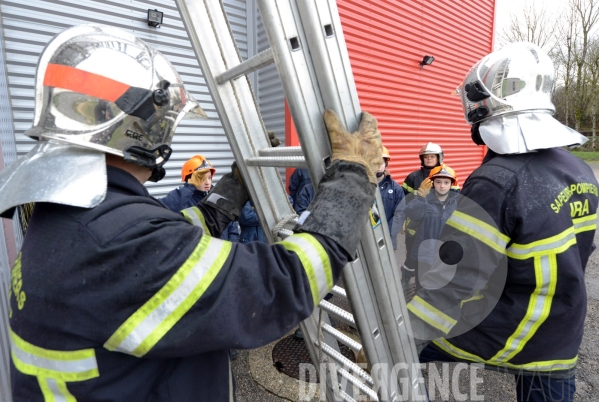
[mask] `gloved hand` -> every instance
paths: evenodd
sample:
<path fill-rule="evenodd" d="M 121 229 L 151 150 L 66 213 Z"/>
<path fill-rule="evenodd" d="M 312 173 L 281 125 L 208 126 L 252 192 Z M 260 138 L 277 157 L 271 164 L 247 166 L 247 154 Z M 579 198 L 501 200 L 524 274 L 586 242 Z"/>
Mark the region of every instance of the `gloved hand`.
<path fill-rule="evenodd" d="M 424 198 L 428 195 L 431 189 L 433 184 L 431 180 L 427 178 L 425 179 L 424 179 L 417 191 L 417 195 Z"/>
<path fill-rule="evenodd" d="M 267 131 L 267 132 L 271 146 L 272 147 L 276 147 L 280 145 L 281 143 L 281 142 L 276 136 L 276 135 L 274 131 Z"/>
<path fill-rule="evenodd" d="M 378 183 L 375 175 L 382 161 L 382 143 L 377 120 L 367 112 L 362 112 L 362 118 L 357 132 L 350 134 L 345 128 L 334 111 L 330 110 L 326 110 L 324 114 L 324 119 L 328 130 L 332 148 L 332 160 L 342 160 L 361 164 L 365 167 L 368 175 L 369 181 L 374 184 Z"/>
<path fill-rule="evenodd" d="M 249 199 L 249 197 L 235 161 L 231 167 L 231 172 L 224 175 L 201 202 L 206 205 L 211 206 L 226 215 L 229 219 L 234 220 L 238 219 L 244 206 Z"/>

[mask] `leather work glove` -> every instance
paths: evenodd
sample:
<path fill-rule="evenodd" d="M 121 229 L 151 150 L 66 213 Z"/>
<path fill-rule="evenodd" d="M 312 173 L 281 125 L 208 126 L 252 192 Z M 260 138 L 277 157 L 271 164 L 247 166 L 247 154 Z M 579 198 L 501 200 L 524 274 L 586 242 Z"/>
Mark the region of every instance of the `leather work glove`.
<path fill-rule="evenodd" d="M 231 172 L 224 175 L 201 202 L 202 203 L 213 207 L 227 216 L 231 220 L 237 220 L 241 214 L 241 212 L 249 197 L 237 165 L 234 161 L 231 167 Z"/>
<path fill-rule="evenodd" d="M 417 191 L 417 195 L 424 198 L 428 195 L 431 189 L 433 184 L 431 180 L 427 178 L 428 179 L 423 180 L 423 181 Z"/>
<path fill-rule="evenodd" d="M 280 145 L 281 143 L 281 142 L 276 136 L 276 135 L 274 131 L 267 131 L 267 132 L 271 146 L 272 147 L 276 147 Z"/>
<path fill-rule="evenodd" d="M 366 169 L 370 183 L 378 184 L 375 174 L 382 162 L 382 142 L 377 120 L 367 112 L 362 112 L 362 116 L 359 127 L 357 132 L 350 134 L 345 128 L 334 111 L 330 110 L 326 110 L 324 114 L 324 118 L 331 142 L 332 148 L 332 161 L 340 160 L 362 164 Z"/>

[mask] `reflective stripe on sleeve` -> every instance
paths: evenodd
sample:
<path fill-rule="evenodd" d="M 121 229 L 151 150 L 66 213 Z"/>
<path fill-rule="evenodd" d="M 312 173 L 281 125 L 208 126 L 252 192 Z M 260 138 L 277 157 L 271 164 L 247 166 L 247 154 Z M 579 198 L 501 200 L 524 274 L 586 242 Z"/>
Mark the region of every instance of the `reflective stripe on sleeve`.
<path fill-rule="evenodd" d="M 441 311 L 437 309 L 419 296 L 415 296 L 408 305 L 408 310 L 427 323 L 432 326 L 447 334 L 457 322 L 457 321 Z"/>
<path fill-rule="evenodd" d="M 507 253 L 508 256 L 515 259 L 527 259 L 543 255 L 556 254 L 563 252 L 576 243 L 575 230 L 573 226 L 554 236 L 527 244 L 518 244 L 514 243 L 508 248 Z"/>
<path fill-rule="evenodd" d="M 330 290 L 333 286 L 332 271 L 329 258 L 325 250 L 320 243 L 311 235 L 307 233 L 299 233 L 286 238 L 283 242 L 276 243 L 282 245 L 286 249 L 297 254 L 301 262 L 309 281 L 311 291 L 315 308 L 320 301 Z"/>
<path fill-rule="evenodd" d="M 533 336 L 549 315 L 557 281 L 557 265 L 556 254 L 546 256 L 536 256 L 534 262 L 536 287 L 530 298 L 526 314 L 518 326 L 516 330 L 508 339 L 504 348 L 496 353 L 496 355 L 489 361 L 504 362 L 508 362 L 523 349 L 526 344 Z"/>
<path fill-rule="evenodd" d="M 111 351 L 119 351 L 139 357 L 144 356 L 169 331 L 200 298 L 208 288 L 221 269 L 230 253 L 232 246 L 230 242 L 206 236 L 202 236 L 200 241 L 185 263 L 181 266 L 169 281 L 146 303 L 121 325 L 105 344 L 105 348 Z"/>
<path fill-rule="evenodd" d="M 17 369 L 24 374 L 41 377 L 48 377 L 70 382 L 87 380 L 99 376 L 99 372 L 94 349 L 87 349 L 75 351 L 60 351 L 45 349 L 36 346 L 27 342 L 21 338 L 10 329 L 11 356 L 14 364 Z"/>
<path fill-rule="evenodd" d="M 195 207 L 191 207 L 183 210 L 181 212 L 184 216 L 187 219 L 195 226 L 201 227 L 205 234 L 210 236 L 211 234 L 205 221 L 205 219 L 199 208 Z"/>
<path fill-rule="evenodd" d="M 457 210 L 449 217 L 447 224 L 481 241 L 501 254 L 506 254 L 506 247 L 510 239 L 492 226 L 478 219 Z"/>
<path fill-rule="evenodd" d="M 573 220 L 574 229 L 577 234 L 585 231 L 596 230 L 597 224 L 596 225 L 597 218 L 597 214 L 591 215 L 579 218 Z"/>
<path fill-rule="evenodd" d="M 445 339 L 439 339 L 432 341 L 436 346 L 450 355 L 462 360 L 472 361 L 473 362 L 482 363 L 498 367 L 505 367 L 511 369 L 520 370 L 549 372 L 559 370 L 566 370 L 574 368 L 577 363 L 578 356 L 570 359 L 543 361 L 533 362 L 525 364 L 519 365 L 507 363 L 501 363 L 485 360 L 478 356 L 458 348 Z"/>
<path fill-rule="evenodd" d="M 404 182 L 401 187 L 411 193 L 412 192 L 415 190 Z"/>

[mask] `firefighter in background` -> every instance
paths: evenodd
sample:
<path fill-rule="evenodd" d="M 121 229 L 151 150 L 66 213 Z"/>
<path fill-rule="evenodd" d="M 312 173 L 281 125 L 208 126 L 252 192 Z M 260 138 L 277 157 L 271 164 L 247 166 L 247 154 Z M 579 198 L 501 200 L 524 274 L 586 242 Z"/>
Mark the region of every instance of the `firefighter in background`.
<path fill-rule="evenodd" d="M 113 27 L 91 24 L 69 28 L 53 38 L 42 53 L 37 72 L 35 118 L 28 135 L 38 140 L 31 152 L 0 173 L 0 213 L 27 202 L 36 202 L 23 245 L 14 267 L 10 299 L 11 380 L 13 401 L 61 400 L 221 401 L 235 398 L 228 348 L 256 348 L 281 337 L 309 316 L 322 297 L 330 290 L 348 261 L 355 253 L 373 199 L 382 146 L 376 120 L 364 111 L 357 134 L 350 135 L 331 111 L 324 113 L 332 145 L 332 163 L 319 185 L 319 193 L 310 207 L 311 214 L 295 227 L 295 234 L 274 245 L 257 242 L 245 245 L 217 239 L 232 219 L 238 217 L 248 197 L 235 165 L 191 212 L 190 220 L 169 210 L 149 195 L 142 183 L 161 180 L 175 128 L 182 118 L 205 116 L 165 57 L 134 36 Z M 96 124 L 93 107 L 102 99 L 109 102 L 111 120 Z"/>
<path fill-rule="evenodd" d="M 515 373 L 518 401 L 573 401 L 578 350 L 582 340 L 587 301 L 584 274 L 587 262 L 592 251 L 597 218 L 598 185 L 590 166 L 560 147 L 582 145 L 586 138 L 553 118 L 554 106 L 551 101 L 554 72 L 552 61 L 542 49 L 530 43 L 514 43 L 486 56 L 473 66 L 457 89 L 475 143 L 490 148 L 482 163 L 468 178 L 464 184 L 456 210 L 448 220 L 441 235 L 444 249 L 423 280 L 441 278 L 447 264 L 455 264 L 455 274 L 446 285 L 434 289 L 423 286 L 408 306 L 416 339 L 434 341 L 420 353 L 421 362 L 437 360 L 483 363 L 485 367 Z M 484 314 L 489 305 L 491 290 L 499 284 L 496 303 Z M 468 322 L 474 313 L 480 315 L 478 322 Z M 479 207 L 487 213 L 479 216 L 472 211 Z M 498 280 L 503 274 L 504 282 Z"/>
<path fill-rule="evenodd" d="M 418 226 L 416 223 L 410 221 L 405 215 L 405 207 L 414 199 L 415 193 L 422 185 L 425 180 L 429 175 L 432 169 L 443 164 L 444 156 L 443 150 L 439 145 L 432 142 L 428 142 L 419 150 L 419 156 L 421 163 L 421 167 L 409 174 L 404 180 L 402 187 L 406 196 L 403 201 L 399 204 L 394 216 L 392 227 L 391 236 L 396 238 L 399 233 L 405 233 L 406 255 L 406 259 L 401 267 L 404 290 L 407 292 L 409 287 L 415 287 L 415 270 L 411 267 L 415 264 L 410 264 L 409 257 L 412 251 Z M 459 182 L 455 182 L 452 186 L 451 190 L 455 192 L 460 192 Z M 425 186 L 430 190 L 432 186 L 432 182 L 425 182 Z"/>
<path fill-rule="evenodd" d="M 181 170 L 181 179 L 184 184 L 178 188 L 171 191 L 164 197 L 159 200 L 169 208 L 172 212 L 181 212 L 188 217 L 189 211 L 184 211 L 188 208 L 196 206 L 208 193 L 213 186 L 212 183 L 216 170 L 210 162 L 201 155 L 195 155 L 184 163 Z M 240 236 L 237 222 L 231 221 L 220 236 L 221 239 L 235 242 L 238 241 Z M 204 228 L 206 232 L 208 228 Z"/>
<path fill-rule="evenodd" d="M 394 216 L 399 207 L 401 202 L 404 198 L 404 193 L 402 189 L 396 181 L 392 179 L 391 175 L 387 169 L 391 157 L 387 148 L 383 145 L 383 161 L 376 174 L 378 180 L 378 184 L 389 229 L 390 233 L 393 233 L 393 224 Z M 397 235 L 391 237 L 393 248 L 395 251 L 397 248 Z"/>

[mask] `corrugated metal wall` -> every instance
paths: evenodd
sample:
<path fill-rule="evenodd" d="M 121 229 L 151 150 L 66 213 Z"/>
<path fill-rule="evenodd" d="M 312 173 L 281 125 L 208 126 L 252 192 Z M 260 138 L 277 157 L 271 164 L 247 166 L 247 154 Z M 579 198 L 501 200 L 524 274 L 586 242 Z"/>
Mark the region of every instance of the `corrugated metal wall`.
<path fill-rule="evenodd" d="M 211 118 L 201 121 L 184 121 L 179 127 L 173 141 L 174 157 L 166 164 L 167 176 L 160 183 L 147 185 L 153 195 L 161 195 L 180 184 L 180 169 L 184 161 L 197 153 L 203 153 L 217 168 L 217 178 L 228 171 L 232 160 L 232 155 L 206 85 L 177 10 L 173 1 L 132 1 L 56 0 L 2 0 L 0 8 L 4 25 L 8 79 L 15 123 L 17 152 L 19 156 L 25 154 L 34 142 L 22 133 L 31 126 L 33 118 L 35 68 L 42 49 L 55 34 L 70 26 L 89 22 L 110 24 L 132 32 L 165 54 L 181 75 L 187 87 Z M 247 57 L 246 24 L 246 6 L 244 0 L 226 0 L 225 5 L 242 57 Z M 146 20 L 148 7 L 164 12 L 164 24 L 159 28 L 148 27 Z"/>
<path fill-rule="evenodd" d="M 470 139 L 469 126 L 465 123 L 459 98 L 451 95 L 471 66 L 479 59 L 492 50 L 495 0 L 467 0 L 457 1 L 435 0 L 336 0 L 339 10 L 362 108 L 372 113 L 378 120 L 384 143 L 391 153 L 390 173 L 401 184 L 408 173 L 420 167 L 418 149 L 429 140 L 440 144 L 444 150 L 446 163 L 455 169 L 461 182 L 481 163 L 484 149 L 474 145 Z M 419 64 L 425 54 L 436 57 L 433 64 L 421 68 Z"/>

